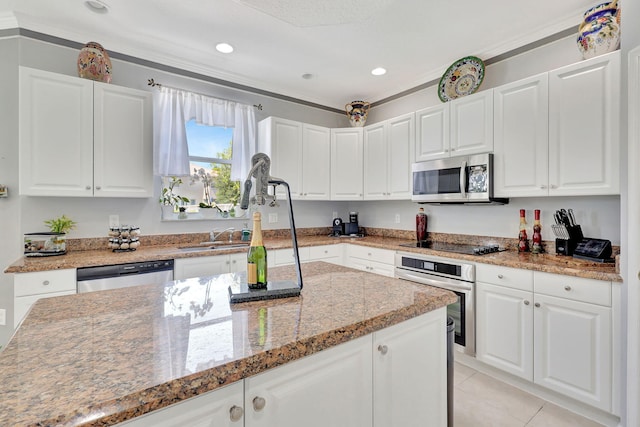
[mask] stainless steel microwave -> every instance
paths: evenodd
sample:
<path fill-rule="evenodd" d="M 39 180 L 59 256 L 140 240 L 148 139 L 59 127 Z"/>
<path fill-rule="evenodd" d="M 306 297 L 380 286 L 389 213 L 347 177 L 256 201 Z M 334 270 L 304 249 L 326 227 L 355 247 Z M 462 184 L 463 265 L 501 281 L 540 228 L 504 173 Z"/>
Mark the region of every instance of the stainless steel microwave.
<path fill-rule="evenodd" d="M 430 161 L 419 162 L 412 165 L 413 185 L 412 201 L 420 203 L 486 203 L 503 204 L 508 203 L 508 199 L 493 197 L 493 153 L 454 157 Z"/>

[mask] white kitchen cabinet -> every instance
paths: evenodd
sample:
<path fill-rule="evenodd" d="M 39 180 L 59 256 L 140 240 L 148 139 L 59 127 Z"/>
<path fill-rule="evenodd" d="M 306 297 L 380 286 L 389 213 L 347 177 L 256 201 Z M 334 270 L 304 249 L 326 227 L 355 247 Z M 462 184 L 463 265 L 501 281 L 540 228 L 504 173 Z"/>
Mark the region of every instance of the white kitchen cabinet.
<path fill-rule="evenodd" d="M 414 112 L 402 116 L 387 120 L 378 124 L 364 127 L 363 133 L 364 159 L 364 179 L 363 184 L 365 200 L 410 199 L 412 194 L 411 166 L 414 160 L 415 131 L 414 118 Z"/>
<path fill-rule="evenodd" d="M 240 272 L 246 270 L 246 252 L 232 254 L 187 258 L 179 258 L 174 260 L 174 280 L 181 280 L 195 277 L 199 277 L 215 275 L 233 272 Z"/>
<path fill-rule="evenodd" d="M 394 277 L 395 271 L 395 251 L 356 245 L 349 245 L 347 249 L 347 254 L 345 260 L 345 266 L 365 271 L 390 277 Z"/>
<path fill-rule="evenodd" d="M 226 386 L 195 397 L 119 424 L 124 427 L 176 427 L 180 426 L 199 427 L 244 427 L 244 385 L 242 380 Z"/>
<path fill-rule="evenodd" d="M 55 270 L 25 273 L 19 273 L 14 275 L 14 327 L 16 329 L 33 304 L 41 298 L 75 294 L 77 292 L 76 279 L 76 269 L 65 269 L 63 270 Z"/>
<path fill-rule="evenodd" d="M 447 382 L 446 335 L 446 307 L 409 320 L 374 333 L 373 348 L 373 395 L 374 427 L 419 427 L 423 426 L 438 427 L 447 426 L 447 394 L 444 386 Z"/>
<path fill-rule="evenodd" d="M 548 88 L 548 74 L 544 73 L 499 87 L 494 89 L 494 192 L 497 197 L 532 197 L 549 195 L 549 183 Z"/>
<path fill-rule="evenodd" d="M 151 93 L 25 67 L 20 67 L 20 117 L 19 130 L 20 194 L 37 196 L 151 197 L 152 193 L 152 120 Z"/>
<path fill-rule="evenodd" d="M 289 184 L 292 199 L 305 200 L 330 200 L 330 195 L 331 137 L 329 128 L 274 117 L 270 117 L 259 122 L 259 150 L 270 156 L 271 160 L 271 175 L 282 179 Z M 280 185 L 276 190 L 278 197 L 286 197 L 286 189 Z"/>
<path fill-rule="evenodd" d="M 415 161 L 424 161 L 450 157 L 489 152 L 493 152 L 493 90 L 489 90 L 464 97 L 442 104 L 416 111 L 416 124 Z"/>
<path fill-rule="evenodd" d="M 293 248 L 285 248 L 287 249 L 269 250 L 267 252 L 267 257 L 268 267 L 275 267 L 295 264 L 295 259 L 293 251 Z M 308 261 L 309 257 L 309 247 L 298 247 L 298 255 L 300 263 Z"/>
<path fill-rule="evenodd" d="M 340 265 L 344 265 L 344 255 L 346 248 L 346 244 L 333 244 L 329 245 L 314 246 L 309 247 L 309 261 L 321 261 L 335 264 Z"/>
<path fill-rule="evenodd" d="M 483 362 L 584 403 L 608 412 L 614 412 L 613 384 L 618 381 L 614 378 L 613 353 L 615 332 L 613 318 L 614 299 L 610 282 L 478 264 L 476 268 L 477 275 L 476 322 L 476 358 Z"/>
<path fill-rule="evenodd" d="M 371 352 L 372 336 L 368 335 L 284 365 L 245 379 L 245 426 L 256 427 L 266 426 L 293 427 L 322 427 L 329 426 L 370 427 L 372 423 L 372 357 Z"/>
<path fill-rule="evenodd" d="M 363 128 L 339 128 L 337 129 L 331 129 L 331 200 L 363 200 Z"/>
<path fill-rule="evenodd" d="M 620 148 L 620 51 L 616 51 L 549 72 L 549 180 L 550 188 L 549 195 L 558 196 L 593 195 L 619 194 Z"/>

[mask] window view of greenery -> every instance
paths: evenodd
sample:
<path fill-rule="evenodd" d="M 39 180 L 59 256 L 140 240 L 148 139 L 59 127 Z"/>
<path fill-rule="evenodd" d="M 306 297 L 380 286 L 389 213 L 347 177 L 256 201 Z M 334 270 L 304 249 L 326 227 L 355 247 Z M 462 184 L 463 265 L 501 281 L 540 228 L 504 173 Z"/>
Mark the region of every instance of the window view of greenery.
<path fill-rule="evenodd" d="M 174 192 L 179 195 L 185 197 L 191 201 L 187 204 L 187 212 L 193 212 L 204 209 L 213 208 L 222 212 L 230 212 L 240 199 L 240 182 L 231 180 L 232 141 L 233 129 L 229 128 L 201 125 L 192 120 L 186 124 L 186 128 L 189 151 L 191 177 L 182 177 L 182 184 L 175 188 Z"/>

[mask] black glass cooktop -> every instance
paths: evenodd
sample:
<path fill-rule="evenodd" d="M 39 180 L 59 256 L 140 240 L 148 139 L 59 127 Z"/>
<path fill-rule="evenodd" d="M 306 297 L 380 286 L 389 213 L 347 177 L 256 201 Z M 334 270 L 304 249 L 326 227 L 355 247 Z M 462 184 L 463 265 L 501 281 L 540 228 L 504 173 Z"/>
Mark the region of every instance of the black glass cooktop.
<path fill-rule="evenodd" d="M 504 251 L 507 249 L 501 248 L 497 244 L 483 245 L 459 244 L 457 243 L 441 242 L 423 241 L 421 242 L 416 242 L 404 244 L 400 244 L 399 246 L 423 248 L 446 252 L 458 253 L 462 254 L 481 255 Z"/>

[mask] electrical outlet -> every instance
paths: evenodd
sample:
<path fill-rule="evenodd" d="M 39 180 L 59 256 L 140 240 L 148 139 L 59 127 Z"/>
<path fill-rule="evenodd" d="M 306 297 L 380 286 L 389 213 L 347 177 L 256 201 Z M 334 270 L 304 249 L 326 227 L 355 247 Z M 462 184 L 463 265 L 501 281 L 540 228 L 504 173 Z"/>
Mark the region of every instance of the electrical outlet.
<path fill-rule="evenodd" d="M 118 227 L 120 226 L 119 215 L 117 215 L 111 214 L 113 215 L 109 215 L 109 227 Z"/>
<path fill-rule="evenodd" d="M 277 223 L 278 221 L 278 214 L 276 213 L 269 213 L 268 216 L 268 222 L 271 223 Z"/>
<path fill-rule="evenodd" d="M 395 214 L 395 223 L 398 224 L 400 223 L 400 214 Z"/>
<path fill-rule="evenodd" d="M 6 310 L 4 309 L 0 309 L 0 326 L 6 326 Z"/>

